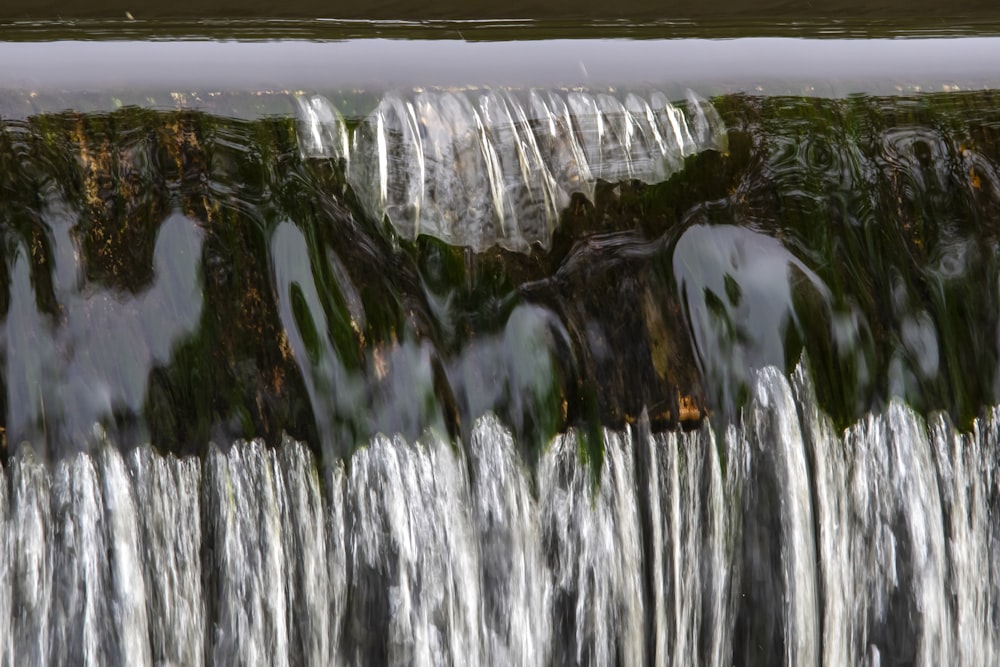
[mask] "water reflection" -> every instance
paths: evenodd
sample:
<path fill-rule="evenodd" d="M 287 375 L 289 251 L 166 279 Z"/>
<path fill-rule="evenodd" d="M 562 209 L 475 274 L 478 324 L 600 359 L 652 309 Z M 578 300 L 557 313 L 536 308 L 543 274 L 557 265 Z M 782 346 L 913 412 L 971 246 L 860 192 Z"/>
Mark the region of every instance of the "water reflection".
<path fill-rule="evenodd" d="M 891 96 L 998 89 L 1000 81 L 992 64 L 1000 55 L 999 27 L 977 32 L 933 22 L 928 33 L 954 38 L 931 38 L 901 29 L 908 39 L 894 39 L 896 31 L 890 26 L 878 38 L 856 39 L 822 25 L 817 32 L 799 24 L 784 31 L 772 22 L 748 34 L 737 28 L 728 40 L 710 28 L 687 35 L 674 24 L 653 25 L 643 39 L 611 38 L 603 25 L 598 32 L 554 35 L 552 39 L 534 39 L 539 34 L 518 23 L 499 36 L 459 27 L 443 33 L 434 26 L 413 28 L 395 40 L 378 24 L 371 25 L 359 39 L 315 21 L 300 34 L 285 40 L 265 29 L 248 40 L 203 38 L 209 24 L 196 24 L 193 39 L 149 39 L 149 31 L 135 36 L 133 26 L 114 25 L 114 39 L 75 23 L 31 35 L 4 24 L 0 60 L 19 63 L 0 72 L 0 112 L 4 117 L 26 119 L 42 112 L 57 113 L 67 109 L 104 114 L 132 104 L 146 108 L 197 110 L 224 116 L 256 120 L 295 112 L 292 91 L 316 91 L 327 95 L 347 116 L 366 116 L 388 90 L 466 90 L 487 86 L 559 88 L 611 93 L 632 89 L 643 92 L 655 86 L 677 103 L 689 87 L 705 98 L 739 93 L 836 98 L 859 94 Z M 775 32 L 802 34 L 813 39 L 757 36 Z M 867 37 L 880 31 L 852 28 Z"/>
<path fill-rule="evenodd" d="M 707 385 L 719 391 L 713 403 L 731 414 L 740 400 L 745 400 L 754 370 L 769 366 L 787 366 L 786 354 L 795 350 L 795 343 L 804 340 L 807 334 L 794 303 L 809 298 L 829 303 L 830 291 L 817 275 L 773 238 L 748 229 L 732 226 L 691 225 L 681 236 L 674 249 L 673 272 L 681 293 L 699 363 Z M 810 290 L 816 294 L 802 296 L 801 292 Z"/>
<path fill-rule="evenodd" d="M 861 98 L 829 103 L 784 99 L 767 100 L 758 128 L 763 165 L 762 177 L 774 184 L 749 193 L 742 213 L 755 221 L 777 213 L 783 242 L 814 268 L 831 290 L 836 308 L 856 330 L 854 354 L 833 355 L 824 386 L 854 386 L 834 401 L 858 415 L 865 405 L 882 405 L 889 396 L 902 396 L 919 410 L 948 405 L 953 416 L 966 424 L 982 405 L 992 403 L 996 353 L 980 344 L 982 333 L 995 331 L 996 226 L 992 223 L 998 211 L 996 109 L 991 92 L 980 95 L 948 95 L 917 98 Z M 824 338 L 813 334 L 805 342 L 818 367 L 832 356 L 815 344 Z M 837 325 L 832 340 L 837 346 L 846 327 Z"/>
<path fill-rule="evenodd" d="M 58 442 L 83 442 L 94 423 L 105 421 L 119 414 L 139 415 L 145 401 L 148 378 L 152 367 L 168 363 L 174 347 L 197 328 L 203 304 L 199 266 L 203 235 L 191 220 L 177 213 L 165 219 L 159 226 L 154 253 L 154 277 L 151 286 L 136 294 L 86 285 L 78 247 L 74 245 L 69 232 L 75 221 L 57 213 L 45 217 L 51 221 L 52 266 L 56 313 L 42 313 L 36 307 L 42 299 L 33 285 L 26 247 L 16 244 L 11 261 L 10 303 L 2 334 L 6 350 L 7 434 L 12 441 Z"/>
<path fill-rule="evenodd" d="M 304 261 L 310 254 L 302 233 L 290 222 L 278 224 L 271 240 L 270 255 L 276 259 L 272 271 L 278 311 L 291 352 L 299 366 L 315 417 L 317 430 L 326 442 L 337 442 L 333 428 L 335 419 L 352 419 L 366 407 L 362 402 L 364 387 L 349 374 L 342 361 L 342 356 L 333 347 L 330 340 L 331 328 L 326 317 L 326 312 L 310 266 Z"/>
<path fill-rule="evenodd" d="M 285 432 L 318 445 L 329 457 L 345 456 L 380 430 L 416 438 L 427 428 L 462 437 L 481 413 L 493 410 L 530 449 L 567 426 L 624 425 L 646 412 L 656 428 L 697 421 L 703 415 L 733 416 L 745 402 L 752 370 L 771 364 L 789 371 L 806 352 L 823 406 L 844 423 L 899 396 L 921 410 L 944 408 L 961 424 L 998 399 L 997 337 L 1000 108 L 989 93 L 836 100 L 733 96 L 712 99 L 728 129 L 729 154 L 710 151 L 689 155 L 671 178 L 653 183 L 595 179 L 590 199 L 574 193 L 560 212 L 547 249 L 536 243 L 516 253 L 493 247 L 477 252 L 428 237 L 400 238 L 360 200 L 339 159 L 303 156 L 293 117 L 248 122 L 195 113 L 123 109 L 112 114 L 59 114 L 0 124 L 0 226 L 6 255 L 0 267 L 5 428 L 9 441 L 80 447 L 95 420 L 165 448 L 189 451 L 254 435 L 276 444 Z"/>

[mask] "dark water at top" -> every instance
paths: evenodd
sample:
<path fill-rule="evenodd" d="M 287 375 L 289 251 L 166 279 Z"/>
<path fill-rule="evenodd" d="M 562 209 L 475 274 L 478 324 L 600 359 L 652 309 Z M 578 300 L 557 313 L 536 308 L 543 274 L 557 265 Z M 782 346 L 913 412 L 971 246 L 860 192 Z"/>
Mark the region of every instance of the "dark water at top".
<path fill-rule="evenodd" d="M 983 0 L 962 0 L 946 3 L 923 0 L 914 3 L 885 1 L 878 3 L 839 0 L 820 4 L 795 2 L 788 0 L 720 0 L 710 3 L 682 0 L 655 2 L 648 0 L 630 0 L 612 5 L 595 1 L 545 2 L 530 1 L 465 3 L 454 0 L 424 3 L 407 0 L 386 0 L 370 3 L 346 2 L 342 0 L 294 0 L 287 2 L 216 0 L 201 2 L 178 0 L 169 3 L 119 0 L 91 0 L 86 2 L 70 0 L 13 0 L 4 4 L 0 17 L 16 19 L 34 19 L 111 17 L 120 18 L 127 12 L 138 19 L 191 17 L 252 18 L 279 17 L 422 21 L 440 19 L 539 19 L 572 20 L 619 19 L 633 21 L 672 19 L 786 19 L 795 20 L 852 18 L 865 20 L 903 16 L 975 20 L 996 19 L 1000 14 L 994 4 Z"/>

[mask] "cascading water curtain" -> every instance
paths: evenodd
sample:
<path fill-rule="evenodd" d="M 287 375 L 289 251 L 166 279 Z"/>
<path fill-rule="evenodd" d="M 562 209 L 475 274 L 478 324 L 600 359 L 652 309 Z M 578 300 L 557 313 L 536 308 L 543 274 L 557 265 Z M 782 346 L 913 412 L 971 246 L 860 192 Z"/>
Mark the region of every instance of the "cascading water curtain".
<path fill-rule="evenodd" d="M 87 664 L 394 665 L 988 665 L 1000 662 L 1000 422 L 996 301 L 1000 272 L 1000 114 L 990 92 L 837 100 L 738 95 L 670 101 L 665 93 L 460 87 L 379 93 L 361 113 L 346 118 L 319 94 L 287 97 L 299 115 L 244 121 L 184 109 L 44 114 L 0 123 L 0 414 L 0 664 Z"/>
<path fill-rule="evenodd" d="M 789 380 L 773 368 L 758 373 L 744 420 L 717 437 L 712 430 L 654 434 L 643 423 L 622 432 L 606 431 L 599 478 L 581 458 L 574 433 L 556 438 L 532 472 L 521 462 L 510 434 L 492 415 L 480 419 L 465 449 L 432 435 L 418 442 L 379 436 L 344 465 L 320 468 L 306 446 L 290 439 L 274 450 L 258 442 L 238 442 L 203 459 L 160 454 L 146 446 L 124 453 L 95 433 L 95 448 L 52 465 L 41 464 L 26 447 L 10 459 L 0 486 L 3 562 L 0 576 L 0 653 L 6 664 L 238 662 L 242 664 L 731 664 L 734 659 L 795 664 L 880 664 L 882 654 L 902 655 L 918 664 L 989 664 L 997 660 L 1000 637 L 991 614 L 999 599 L 997 462 L 1000 415 L 994 412 L 960 435 L 941 417 L 927 422 L 898 402 L 838 434 L 820 412 L 804 369 Z"/>

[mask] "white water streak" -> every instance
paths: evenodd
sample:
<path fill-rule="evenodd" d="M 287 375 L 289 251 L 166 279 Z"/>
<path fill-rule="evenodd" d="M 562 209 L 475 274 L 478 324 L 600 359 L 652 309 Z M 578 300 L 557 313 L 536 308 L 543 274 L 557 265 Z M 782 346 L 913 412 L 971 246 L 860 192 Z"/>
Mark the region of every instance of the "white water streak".
<path fill-rule="evenodd" d="M 780 495 L 781 553 L 783 581 L 787 611 L 785 626 L 785 663 L 789 665 L 817 665 L 820 657 L 817 585 L 814 521 L 804 447 L 796 410 L 788 383 L 777 369 L 770 367 L 760 372 L 754 387 L 754 404 L 751 408 L 748 429 L 752 441 L 773 464 L 776 489 Z"/>
<path fill-rule="evenodd" d="M 147 612 L 146 588 L 143 576 L 143 558 L 140 549 L 141 536 L 131 478 L 119 451 L 106 444 L 100 450 L 100 458 L 107 530 L 107 549 L 110 566 L 109 580 L 110 618 L 104 619 L 117 639 L 118 654 L 111 657 L 111 662 L 126 665 L 151 665 L 152 661 Z"/>
<path fill-rule="evenodd" d="M 635 180 L 658 184 L 682 169 L 685 157 L 709 149 L 726 150 L 727 133 L 715 108 L 689 91 L 684 111 L 657 91 L 645 99 L 632 93 L 621 100 L 607 93 L 496 90 L 387 93 L 353 133 L 348 157 L 346 122 L 322 96 L 299 97 L 298 146 L 305 158 L 349 158 L 346 179 L 369 214 L 379 222 L 387 218 L 399 234 L 413 240 L 422 233 L 479 251 L 498 245 L 514 250 L 527 250 L 534 242 L 548 247 L 554 227 L 576 192 L 592 199 L 597 181 L 617 182 Z"/>
<path fill-rule="evenodd" d="M 482 656 L 479 638 L 479 557 L 469 515 L 469 495 L 464 465 L 448 445 L 438 439 L 413 445 L 379 436 L 369 447 L 355 454 L 347 487 L 348 502 L 358 526 L 351 555 L 356 587 L 365 591 L 372 604 L 350 610 L 361 617 L 386 606 L 389 614 L 385 637 L 371 636 L 368 628 L 354 628 L 361 647 L 383 655 L 388 664 L 436 665 L 462 663 L 469 656 Z M 384 641 L 383 650 L 369 648 Z M 352 662 L 366 661 L 361 653 Z M 387 590 L 376 589 L 384 582 Z M 352 626 L 363 619 L 352 619 Z"/>
<path fill-rule="evenodd" d="M 332 663 L 335 645 L 329 641 L 338 637 L 330 633 L 329 620 L 331 616 L 331 604 L 337 604 L 337 597 L 332 595 L 328 551 L 327 527 L 318 472 L 309 451 L 299 443 L 287 439 L 278 454 L 276 470 L 281 476 L 280 483 L 288 490 L 281 517 L 287 569 L 287 579 L 285 587 L 291 639 L 292 663 L 302 665 L 328 665 Z"/>
<path fill-rule="evenodd" d="M 726 537 L 726 511 L 721 467 L 712 432 L 708 430 L 699 433 L 654 435 L 646 440 L 650 465 L 649 486 L 653 559 L 653 602 L 655 606 L 655 649 L 651 658 L 654 664 L 689 665 L 692 655 L 699 655 L 699 641 L 703 634 L 710 639 L 703 657 L 708 664 L 723 664 L 728 647 L 727 597 L 731 573 Z"/>
<path fill-rule="evenodd" d="M 946 595 L 951 596 L 955 604 L 954 624 L 958 632 L 952 639 L 960 663 L 967 665 L 997 664 L 1000 659 L 1000 629 L 993 620 L 993 608 L 1000 599 L 1000 581 L 996 554 L 998 531 L 996 517 L 990 513 L 990 495 L 996 493 L 996 471 L 983 462 L 997 462 L 997 441 L 995 428 L 985 432 L 978 422 L 971 434 L 957 435 L 941 416 L 931 422 L 931 431 L 945 520 L 945 534 L 951 537 L 945 546 L 949 552 Z M 1000 411 L 994 409 L 990 417 L 997 423 Z"/>
<path fill-rule="evenodd" d="M 49 467 L 22 445 L 0 474 L 0 661 L 5 665 L 90 664 L 514 664 L 729 664 L 750 658 L 737 620 L 755 615 L 771 618 L 781 638 L 770 655 L 787 664 L 991 664 L 1000 659 L 1000 631 L 994 615 L 1000 599 L 1000 526 L 997 515 L 1000 408 L 960 435 L 939 415 L 928 423 L 897 402 L 839 434 L 818 409 L 804 368 L 791 383 L 773 369 L 759 373 L 744 425 L 730 425 L 719 447 L 711 430 L 648 435 L 644 424 L 621 433 L 606 432 L 599 476 L 580 457 L 581 443 L 575 433 L 557 437 L 532 473 L 521 461 L 509 432 L 492 415 L 478 421 L 466 453 L 435 436 L 414 444 L 380 436 L 345 464 L 319 468 L 308 448 L 289 439 L 273 450 L 259 442 L 237 443 L 225 453 L 213 446 L 204 460 L 161 455 L 145 446 L 123 456 L 101 437 L 93 452 L 80 452 Z M 740 593 L 770 573 L 747 570 L 744 533 L 754 526 L 756 539 L 774 539 L 773 608 L 746 609 Z M 774 638 L 743 637 L 758 644 Z"/>
<path fill-rule="evenodd" d="M 49 661 L 56 664 L 82 663 L 91 664 L 106 664 L 111 660 L 101 622 L 109 616 L 106 604 L 108 580 L 104 555 L 107 549 L 104 537 L 103 512 L 103 499 L 94 462 L 87 454 L 80 453 L 57 464 L 52 483 L 52 500 L 54 555 L 54 567 L 58 583 L 54 588 Z"/>
<path fill-rule="evenodd" d="M 0 465 L 0 664 L 12 666 L 14 661 L 12 653 L 14 644 L 12 633 L 12 585 L 13 573 L 10 531 L 6 529 L 8 522 L 8 485 L 4 469 Z"/>
<path fill-rule="evenodd" d="M 52 611 L 53 548 L 51 506 L 50 499 L 51 481 L 44 465 L 36 460 L 30 448 L 25 447 L 11 459 L 9 471 L 10 491 L 10 505 L 7 534 L 12 568 L 12 646 L 9 652 L 11 665 L 49 665 L 49 630 Z"/>
<path fill-rule="evenodd" d="M 564 660 L 603 665 L 614 664 L 619 657 L 626 664 L 642 664 L 644 659 L 644 605 L 642 591 L 642 551 L 631 438 L 627 435 L 608 433 L 605 440 L 605 457 L 598 488 L 592 489 L 591 471 L 578 460 L 579 443 L 574 435 L 557 437 L 550 453 L 539 464 L 539 484 L 542 516 L 556 566 L 553 571 L 558 603 L 563 599 L 575 600 L 573 611 L 574 624 L 571 636 L 557 637 L 563 641 Z"/>
<path fill-rule="evenodd" d="M 129 457 L 129 466 L 135 482 L 136 499 L 143 543 L 143 562 L 153 660 L 155 664 L 176 665 L 195 665 L 203 659 L 205 648 L 205 597 L 202 583 L 201 532 L 201 468 L 195 459 L 179 459 L 173 455 L 159 456 L 148 445 L 132 451 Z"/>
<path fill-rule="evenodd" d="M 206 536 L 214 554 L 214 562 L 208 565 L 215 589 L 207 591 L 217 606 L 211 653 L 213 663 L 235 662 L 247 665 L 286 665 L 289 658 L 285 569 L 288 563 L 283 551 L 281 506 L 286 501 L 283 487 L 274 472 L 274 453 L 258 440 L 247 443 L 237 443 L 226 456 L 214 447 L 208 454 L 206 477 L 211 536 Z"/>
<path fill-rule="evenodd" d="M 473 435 L 470 450 L 474 521 L 479 533 L 479 545 L 482 561 L 481 586 L 483 593 L 481 619 L 485 659 L 493 664 L 524 665 L 548 665 L 551 658 L 551 619 L 548 613 L 552 598 L 551 573 L 544 559 L 537 505 L 532 495 L 527 473 L 517 458 L 512 437 L 492 415 L 481 420 Z"/>
<path fill-rule="evenodd" d="M 326 600 L 326 630 L 331 660 L 326 664 L 340 664 L 342 660 L 342 647 L 348 589 L 347 561 L 348 535 L 345 521 L 344 502 L 345 473 L 343 465 L 339 464 L 327 469 L 323 480 L 325 492 L 323 498 L 326 539 L 326 573 L 328 585 Z M 294 443 L 300 449 L 305 450 L 304 444 Z M 323 656 L 318 656 L 315 662 L 322 663 Z"/>

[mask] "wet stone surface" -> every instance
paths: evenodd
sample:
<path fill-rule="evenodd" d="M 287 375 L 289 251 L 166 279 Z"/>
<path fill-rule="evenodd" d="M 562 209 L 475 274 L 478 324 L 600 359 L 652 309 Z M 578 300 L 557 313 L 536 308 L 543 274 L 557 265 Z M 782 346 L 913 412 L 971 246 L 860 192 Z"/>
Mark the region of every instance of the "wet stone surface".
<path fill-rule="evenodd" d="M 126 445 L 149 440 L 163 449 L 179 452 L 203 451 L 209 441 L 229 442 L 239 437 L 263 437 L 275 442 L 286 432 L 315 444 L 325 454 L 342 457 L 380 430 L 417 437 L 426 427 L 466 436 L 473 419 L 489 409 L 501 415 L 532 448 L 571 423 L 622 423 L 636 418 L 647 405 L 664 425 L 678 422 L 678 397 L 701 391 L 675 304 L 650 271 L 649 239 L 640 235 L 623 246 L 641 248 L 637 260 L 615 254 L 620 241 L 578 238 L 621 205 L 617 188 L 570 209 L 557 249 L 523 255 L 494 249 L 481 255 L 425 238 L 402 243 L 357 210 L 332 164 L 302 162 L 290 121 L 241 122 L 195 113 L 160 113 L 129 108 L 109 115 L 59 114 L 3 123 L 0 133 L 3 200 L 0 221 L 5 256 L 2 264 L 3 426 L 9 443 L 32 442 L 39 452 L 55 455 L 84 446 L 92 423 L 101 422 Z M 651 339 L 663 348 L 665 336 L 673 340 L 670 363 L 689 372 L 679 380 L 652 363 Z"/>
<path fill-rule="evenodd" d="M 323 457 L 342 458 L 379 431 L 414 438 L 428 427 L 467 440 L 472 421 L 488 410 L 498 414 L 529 453 L 566 426 L 622 426 L 647 412 L 656 429 L 735 415 L 747 402 L 753 369 L 772 364 L 790 371 L 805 352 L 815 375 L 819 402 L 841 425 L 900 396 L 920 411 L 943 409 L 961 426 L 997 399 L 997 222 L 1000 218 L 1000 107 L 990 92 L 839 100 L 731 96 L 712 100 L 728 130 L 728 152 L 707 151 L 686 157 L 681 169 L 661 183 L 595 181 L 592 196 L 572 194 L 546 249 L 536 244 L 518 253 L 494 247 L 477 252 L 425 236 L 403 239 L 367 212 L 336 159 L 303 159 L 292 118 L 247 122 L 198 113 L 125 108 L 110 114 L 56 114 L 0 123 L 0 313 L 1 425 L 8 447 L 27 441 L 50 456 L 83 447 L 92 424 L 99 421 L 126 445 L 148 441 L 168 451 L 204 452 L 209 443 L 259 436 L 275 444 L 284 432 L 312 444 Z"/>

